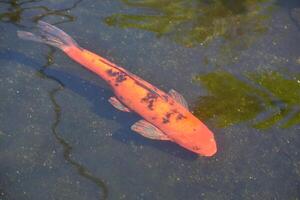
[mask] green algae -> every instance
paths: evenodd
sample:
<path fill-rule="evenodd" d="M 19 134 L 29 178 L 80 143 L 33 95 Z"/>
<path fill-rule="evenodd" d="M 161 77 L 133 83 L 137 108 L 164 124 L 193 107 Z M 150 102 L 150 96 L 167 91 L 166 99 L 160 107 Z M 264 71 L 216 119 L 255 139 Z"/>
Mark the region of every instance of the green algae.
<path fill-rule="evenodd" d="M 271 94 L 270 94 L 276 101 L 281 103 L 284 107 L 281 106 L 278 112 L 266 120 L 256 125 L 256 127 L 262 128 L 266 128 L 289 116 L 294 109 L 292 109 L 300 106 L 300 81 L 297 77 L 289 78 L 285 77 L 277 72 L 269 72 L 261 74 L 250 74 L 247 76 L 261 86 L 267 89 Z M 299 123 L 300 123 L 300 118 L 299 111 L 292 115 L 292 117 L 285 122 L 281 127 L 290 127 Z M 279 107 L 274 103 L 270 105 L 273 107 Z"/>
<path fill-rule="evenodd" d="M 121 0 L 123 3 L 134 11 L 141 11 L 142 13 L 133 14 L 131 13 L 116 13 L 105 18 L 106 25 L 124 28 L 134 28 L 152 32 L 158 37 L 166 36 L 178 43 L 187 47 L 192 47 L 209 42 L 216 38 L 221 37 L 226 40 L 230 41 L 234 41 L 230 46 L 249 46 L 257 36 L 267 31 L 267 27 L 263 24 L 269 15 L 270 5 L 271 0 L 244 0 L 234 1 L 216 0 L 212 1 L 180 0 L 144 0 L 140 1 L 132 0 Z M 240 38 L 243 40 L 236 40 Z"/>
<path fill-rule="evenodd" d="M 252 119 L 259 113 L 263 111 L 263 107 L 260 100 L 253 94 L 259 93 L 259 90 L 238 79 L 233 75 L 229 73 L 220 71 L 221 72 L 213 72 L 208 74 L 196 76 L 195 81 L 201 82 L 201 85 L 205 87 L 210 94 L 207 96 L 201 96 L 198 101 L 195 109 L 195 113 L 199 118 L 204 119 L 214 118 L 218 126 L 225 127 L 233 124 Z"/>
<path fill-rule="evenodd" d="M 196 115 L 202 119 L 213 119 L 219 127 L 225 127 L 242 122 L 250 121 L 255 128 L 262 129 L 270 128 L 280 122 L 280 127 L 287 128 L 300 124 L 300 83 L 298 76 L 285 76 L 277 72 L 249 73 L 240 78 L 230 73 L 221 71 L 195 76 L 195 82 L 199 82 L 208 92 L 208 96 L 201 96 L 197 102 L 194 110 Z M 257 119 L 260 114 L 264 116 L 262 120 Z M 271 115 L 265 114 L 271 112 Z"/>

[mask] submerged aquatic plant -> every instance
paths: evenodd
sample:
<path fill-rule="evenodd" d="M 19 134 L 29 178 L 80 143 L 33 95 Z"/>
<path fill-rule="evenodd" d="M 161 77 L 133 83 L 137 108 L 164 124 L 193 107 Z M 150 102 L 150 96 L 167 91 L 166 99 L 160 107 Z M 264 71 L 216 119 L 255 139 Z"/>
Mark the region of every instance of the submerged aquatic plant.
<path fill-rule="evenodd" d="M 201 96 L 198 101 L 195 110 L 195 114 L 199 117 L 203 119 L 215 118 L 219 126 L 224 127 L 237 123 L 248 120 L 252 119 L 265 109 L 263 107 L 261 104 L 261 100 L 254 94 L 258 93 L 262 93 L 259 90 L 240 80 L 233 75 L 229 73 L 225 72 L 215 72 L 207 74 L 198 76 L 194 79 L 198 81 L 208 90 L 209 94 L 208 96 Z M 261 94 L 261 95 L 266 99 L 269 98 Z"/>
<path fill-rule="evenodd" d="M 209 1 L 201 0 L 121 0 L 123 3 L 131 8 L 137 8 L 137 14 L 129 13 L 117 13 L 105 18 L 106 25 L 124 28 L 135 28 L 153 32 L 159 37 L 166 36 L 171 38 L 178 43 L 188 47 L 193 47 L 199 44 L 202 44 L 221 36 L 226 40 L 234 40 L 233 45 L 242 46 L 247 45 L 259 34 L 264 33 L 267 29 L 264 22 L 268 15 L 265 11 L 271 6 L 263 6 L 267 3 L 273 2 L 270 0 L 238 0 L 234 1 L 218 0 Z M 240 42 L 241 37 L 243 42 Z"/>
<path fill-rule="evenodd" d="M 260 129 L 268 128 L 280 122 L 282 128 L 286 128 L 291 127 L 300 123 L 300 74 L 293 77 L 286 77 L 277 72 L 250 73 L 243 77 L 243 79 L 248 78 L 248 81 L 243 81 L 232 74 L 227 72 L 220 71 L 206 74 L 195 77 L 195 81 L 201 83 L 201 85 L 205 87 L 210 94 L 207 96 L 201 96 L 195 106 L 195 114 L 202 119 L 213 119 L 221 127 L 226 127 L 241 122 L 256 119 L 259 114 L 267 115 L 267 113 L 272 113 L 270 116 L 259 122 L 253 122 L 253 126 Z"/>
<path fill-rule="evenodd" d="M 293 78 L 289 78 L 285 77 L 277 72 L 267 72 L 269 73 L 257 74 L 252 73 L 247 76 L 261 86 L 265 88 L 270 92 L 273 99 L 269 104 L 272 108 L 278 108 L 276 113 L 264 121 L 260 123 L 256 124 L 256 127 L 261 128 L 266 128 L 287 117 L 290 115 L 293 115 L 286 121 L 285 121 L 282 127 L 289 127 L 300 123 L 300 74 L 299 74 Z"/>

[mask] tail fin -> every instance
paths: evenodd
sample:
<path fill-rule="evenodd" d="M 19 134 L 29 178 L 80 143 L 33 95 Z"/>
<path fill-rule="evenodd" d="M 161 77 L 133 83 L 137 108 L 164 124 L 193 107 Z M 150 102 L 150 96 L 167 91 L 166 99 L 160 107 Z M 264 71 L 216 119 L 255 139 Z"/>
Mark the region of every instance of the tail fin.
<path fill-rule="evenodd" d="M 44 43 L 60 48 L 61 50 L 65 50 L 67 48 L 73 46 L 77 46 L 78 48 L 78 44 L 67 34 L 63 31 L 56 27 L 52 25 L 42 21 L 39 21 L 37 26 L 38 30 L 39 31 L 35 34 L 28 32 L 22 31 L 18 31 L 17 33 L 19 38 L 25 39 L 26 40 L 30 40 L 38 42 Z"/>

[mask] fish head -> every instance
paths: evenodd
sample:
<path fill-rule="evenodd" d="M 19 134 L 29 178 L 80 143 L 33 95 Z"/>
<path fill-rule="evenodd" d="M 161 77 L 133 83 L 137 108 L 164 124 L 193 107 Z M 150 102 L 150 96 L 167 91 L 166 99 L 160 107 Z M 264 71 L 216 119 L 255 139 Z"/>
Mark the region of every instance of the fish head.
<path fill-rule="evenodd" d="M 216 154 L 217 150 L 217 147 L 216 142 L 214 138 L 215 137 L 210 137 L 212 138 L 207 139 L 205 144 L 202 144 L 201 143 L 200 148 L 195 151 L 194 152 L 202 156 L 210 157 Z"/>
<path fill-rule="evenodd" d="M 215 139 L 213 133 L 208 129 L 207 129 L 204 131 L 198 132 L 198 139 L 193 141 L 191 148 L 192 151 L 202 156 L 210 157 L 216 154 L 217 150 L 217 147 Z"/>
<path fill-rule="evenodd" d="M 178 144 L 187 149 L 201 156 L 203 156 L 210 157 L 216 154 L 217 150 L 217 145 L 215 140 L 214 135 L 205 125 L 201 123 L 199 126 L 192 127 L 192 131 L 185 131 L 185 133 L 181 135 L 180 139 L 176 141 Z"/>

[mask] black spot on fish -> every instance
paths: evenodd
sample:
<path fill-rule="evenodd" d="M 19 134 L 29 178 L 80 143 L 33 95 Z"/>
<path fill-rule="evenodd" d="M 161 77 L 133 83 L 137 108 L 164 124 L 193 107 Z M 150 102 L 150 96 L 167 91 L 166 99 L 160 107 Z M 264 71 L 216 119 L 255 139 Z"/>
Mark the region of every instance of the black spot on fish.
<path fill-rule="evenodd" d="M 186 119 L 187 117 L 180 113 L 178 113 L 176 117 L 177 122 L 179 120 Z"/>
<path fill-rule="evenodd" d="M 118 83 L 120 83 L 126 80 L 127 79 L 126 76 L 127 76 L 124 72 L 114 71 L 111 69 L 110 69 L 106 71 L 108 75 L 112 77 L 116 77 L 115 80 L 118 86 Z"/>
<path fill-rule="evenodd" d="M 167 112 L 166 117 L 169 119 L 173 113 L 168 113 Z"/>
<path fill-rule="evenodd" d="M 165 123 L 169 123 L 170 121 L 171 116 L 176 113 L 173 112 L 172 110 L 171 112 L 167 112 L 165 116 L 163 117 L 163 121 L 164 125 Z"/>
<path fill-rule="evenodd" d="M 154 100 L 150 100 L 148 103 L 148 108 L 151 110 L 153 110 Z"/>
<path fill-rule="evenodd" d="M 169 123 L 170 121 L 170 120 L 164 117 L 162 122 L 165 124 Z"/>
<path fill-rule="evenodd" d="M 196 151 L 202 150 L 201 149 L 201 148 L 197 146 L 193 146 L 192 149 Z"/>
<path fill-rule="evenodd" d="M 119 83 L 120 83 L 126 80 L 127 78 L 126 79 L 126 74 L 122 73 L 119 73 L 117 77 L 116 78 L 116 82 Z"/>
<path fill-rule="evenodd" d="M 111 69 L 110 69 L 106 71 L 109 76 L 114 77 L 120 74 L 118 73 L 120 72 L 114 71 Z"/>
<path fill-rule="evenodd" d="M 149 105 L 146 106 L 151 110 L 153 110 L 154 102 L 157 100 L 158 96 L 157 94 L 153 93 L 149 93 L 151 92 L 147 93 L 146 97 L 142 98 L 141 101 L 141 102 L 145 102 Z"/>

